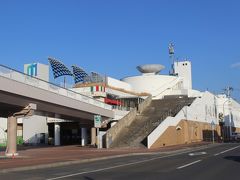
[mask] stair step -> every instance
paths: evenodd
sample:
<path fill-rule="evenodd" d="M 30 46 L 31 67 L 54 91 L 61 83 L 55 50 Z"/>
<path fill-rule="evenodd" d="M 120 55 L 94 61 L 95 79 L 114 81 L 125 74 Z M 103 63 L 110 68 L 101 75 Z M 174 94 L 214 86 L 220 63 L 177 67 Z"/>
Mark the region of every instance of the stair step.
<path fill-rule="evenodd" d="M 153 100 L 150 105 L 150 106 L 145 109 L 142 113 L 137 115 L 135 118 L 135 120 L 131 123 L 129 127 L 123 129 L 113 142 L 111 146 L 114 147 L 146 147 L 141 143 L 162 121 L 168 116 L 173 116 L 179 112 L 181 108 L 193 102 L 194 98 L 183 99 L 175 98 L 177 99 L 173 99 Z"/>

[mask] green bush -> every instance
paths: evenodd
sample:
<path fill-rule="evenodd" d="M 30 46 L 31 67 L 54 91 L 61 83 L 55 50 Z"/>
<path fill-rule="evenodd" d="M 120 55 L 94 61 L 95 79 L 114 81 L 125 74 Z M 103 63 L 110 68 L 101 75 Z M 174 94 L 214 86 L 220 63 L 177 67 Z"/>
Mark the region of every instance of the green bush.
<path fill-rule="evenodd" d="M 22 145 L 24 143 L 23 138 L 22 136 L 18 136 L 17 139 L 17 145 Z M 6 142 L 2 142 L 4 143 L 0 143 L 0 147 L 6 147 Z"/>
<path fill-rule="evenodd" d="M 6 147 L 6 142 L 4 143 L 0 143 L 0 147 Z"/>
<path fill-rule="evenodd" d="M 22 136 L 18 136 L 17 139 L 17 143 L 18 145 L 22 145 L 24 143 L 23 138 Z"/>

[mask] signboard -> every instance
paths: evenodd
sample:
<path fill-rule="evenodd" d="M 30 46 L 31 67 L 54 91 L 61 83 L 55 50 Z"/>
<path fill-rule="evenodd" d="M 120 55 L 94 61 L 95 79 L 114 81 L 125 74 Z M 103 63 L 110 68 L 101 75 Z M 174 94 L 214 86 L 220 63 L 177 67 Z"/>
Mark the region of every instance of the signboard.
<path fill-rule="evenodd" d="M 211 123 L 211 127 L 214 128 L 215 128 L 215 124 L 213 120 Z"/>
<path fill-rule="evenodd" d="M 27 66 L 27 70 L 26 70 L 28 75 L 37 77 L 38 73 L 37 72 L 37 64 L 35 63 L 31 64 L 28 64 Z"/>
<path fill-rule="evenodd" d="M 67 120 L 56 118 L 49 118 L 48 116 L 47 121 L 47 123 L 51 123 L 60 122 L 72 122 L 74 121 L 68 120 Z"/>
<path fill-rule="evenodd" d="M 36 63 L 33 63 L 29 64 L 24 64 L 24 73 L 29 75 L 30 76 L 36 77 L 43 80 L 48 81 L 49 81 L 49 66 L 44 64 Z"/>
<path fill-rule="evenodd" d="M 94 127 L 99 128 L 101 127 L 101 116 L 99 115 L 94 115 Z"/>

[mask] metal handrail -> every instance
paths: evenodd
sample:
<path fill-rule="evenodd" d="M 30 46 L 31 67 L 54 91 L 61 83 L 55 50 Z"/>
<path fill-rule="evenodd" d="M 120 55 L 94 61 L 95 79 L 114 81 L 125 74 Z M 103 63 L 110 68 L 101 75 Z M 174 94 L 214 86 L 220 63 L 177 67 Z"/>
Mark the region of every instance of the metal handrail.
<path fill-rule="evenodd" d="M 178 105 L 176 108 L 172 109 L 168 109 L 170 110 L 164 112 L 156 122 L 152 122 L 152 120 L 149 121 L 144 124 L 144 128 L 145 130 L 150 129 L 148 128 L 154 125 L 155 127 L 158 126 L 169 116 L 175 117 L 177 114 L 185 105 L 180 105 L 182 104 Z M 152 129 L 150 133 L 147 134 L 151 134 L 151 133 L 154 129 L 153 130 Z"/>
<path fill-rule="evenodd" d="M 153 94 L 155 94 L 152 96 L 156 97 L 162 94 L 166 91 L 169 90 L 169 84 L 171 84 L 176 81 L 176 84 L 179 80 L 179 78 L 175 78 L 177 79 L 174 79 L 170 82 L 164 84 L 164 85 L 159 88 L 155 90 Z M 161 90 L 160 92 L 158 91 Z"/>

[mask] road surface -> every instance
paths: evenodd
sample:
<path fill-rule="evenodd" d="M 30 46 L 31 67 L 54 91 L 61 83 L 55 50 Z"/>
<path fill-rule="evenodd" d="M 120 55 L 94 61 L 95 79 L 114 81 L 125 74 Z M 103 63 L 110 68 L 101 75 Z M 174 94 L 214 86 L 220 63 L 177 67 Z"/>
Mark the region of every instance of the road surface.
<path fill-rule="evenodd" d="M 228 180 L 232 179 L 236 180 L 240 178 L 240 144 L 236 143 L 224 144 L 207 147 L 202 147 L 197 149 L 172 153 L 162 153 L 142 154 L 131 156 L 110 159 L 92 162 L 68 165 L 59 167 L 16 172 L 2 173 L 0 175 L 0 179 L 24 179 L 35 180 L 39 179 L 56 180 L 64 179 L 97 180 L 128 180 L 126 179 L 135 180 L 153 180 L 151 179 L 176 180 L 190 179 L 193 180 L 211 180 L 215 179 L 222 180 Z"/>

